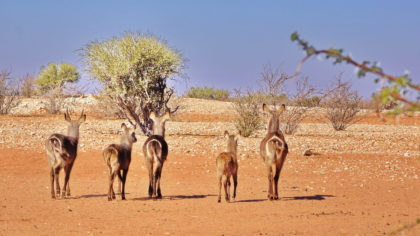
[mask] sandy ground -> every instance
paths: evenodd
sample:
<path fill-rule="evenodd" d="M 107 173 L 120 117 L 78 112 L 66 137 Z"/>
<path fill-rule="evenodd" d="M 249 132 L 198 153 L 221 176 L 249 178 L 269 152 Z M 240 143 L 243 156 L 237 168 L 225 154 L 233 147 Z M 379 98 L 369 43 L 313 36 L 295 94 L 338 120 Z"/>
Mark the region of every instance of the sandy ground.
<path fill-rule="evenodd" d="M 163 200 L 150 200 L 147 196 L 148 180 L 140 147 L 146 137 L 140 136 L 135 146 L 127 182 L 127 200 L 107 201 L 107 173 L 101 155 L 102 147 L 118 139 L 118 127 L 122 120 L 105 120 L 91 118 L 81 129 L 81 148 L 70 179 L 72 198 L 53 201 L 50 196 L 48 163 L 42 143 L 49 133 L 65 130 L 61 116 L 50 116 L 0 117 L 0 235 L 116 235 L 288 235 L 387 235 L 393 233 L 405 235 L 420 235 L 420 224 L 415 224 L 420 217 L 420 149 L 418 117 L 402 119 L 404 124 L 397 126 L 391 121 L 381 122 L 373 116 L 343 132 L 332 132 L 316 122 L 307 122 L 295 136 L 285 136 L 292 150 L 287 159 L 280 180 L 280 201 L 266 201 L 267 182 L 265 169 L 256 149 L 265 131 L 261 130 L 255 137 L 240 139 L 239 154 L 239 183 L 237 200 L 231 203 L 217 203 L 217 186 L 215 172 L 215 156 L 224 149 L 225 144 L 221 135 L 224 129 L 233 130 L 230 116 L 203 119 L 204 115 L 181 116 L 167 124 L 170 153 L 163 170 L 162 184 Z M 314 148 L 321 155 L 305 157 L 300 154 L 307 147 Z"/>

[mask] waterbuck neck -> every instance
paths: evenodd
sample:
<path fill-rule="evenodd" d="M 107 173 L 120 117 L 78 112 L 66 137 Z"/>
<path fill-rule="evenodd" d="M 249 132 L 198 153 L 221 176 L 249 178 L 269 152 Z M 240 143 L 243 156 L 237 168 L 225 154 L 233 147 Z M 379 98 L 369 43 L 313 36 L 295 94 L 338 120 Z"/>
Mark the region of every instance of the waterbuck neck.
<path fill-rule="evenodd" d="M 72 138 L 78 139 L 79 137 L 79 124 L 72 123 L 68 126 L 67 135 L 70 137 L 74 137 Z"/>
<path fill-rule="evenodd" d="M 227 152 L 230 152 L 234 154 L 236 158 L 237 148 L 237 143 L 235 139 L 233 138 L 229 138 L 227 146 Z"/>
<path fill-rule="evenodd" d="M 269 121 L 268 126 L 268 133 L 277 133 L 279 130 L 279 116 L 276 114 L 272 114 L 272 116 Z"/>
<path fill-rule="evenodd" d="M 128 147 L 130 149 L 132 148 L 133 142 L 131 142 L 127 136 L 122 136 L 120 140 L 120 145 L 123 146 Z"/>
<path fill-rule="evenodd" d="M 159 135 L 163 137 L 165 137 L 165 121 L 161 122 L 163 121 L 156 121 L 158 120 L 154 121 L 153 128 L 153 134 L 155 135 Z"/>

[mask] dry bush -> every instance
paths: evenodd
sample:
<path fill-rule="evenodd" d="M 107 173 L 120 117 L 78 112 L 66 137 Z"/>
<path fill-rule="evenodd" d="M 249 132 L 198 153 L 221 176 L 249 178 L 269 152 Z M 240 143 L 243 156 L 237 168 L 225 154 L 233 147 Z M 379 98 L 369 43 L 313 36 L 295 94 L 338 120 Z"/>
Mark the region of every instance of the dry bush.
<path fill-rule="evenodd" d="M 56 114 L 60 113 L 60 110 L 64 108 L 64 103 L 65 97 L 63 93 L 63 88 L 60 86 L 56 86 L 51 88 L 45 93 L 45 95 L 47 99 L 46 109 L 47 113 L 52 114 Z"/>
<path fill-rule="evenodd" d="M 35 77 L 32 76 L 28 74 L 24 76 L 21 82 L 20 90 L 20 94 L 21 96 L 29 98 L 35 95 L 36 94 Z"/>
<path fill-rule="evenodd" d="M 113 118 L 124 119 L 125 117 L 124 113 L 120 110 L 118 106 L 109 96 L 103 94 L 101 95 L 95 96 L 96 101 L 97 99 L 97 104 L 93 109 L 93 113 L 94 113 L 104 118 Z"/>
<path fill-rule="evenodd" d="M 256 92 L 249 90 L 245 93 L 238 89 L 235 92 L 235 98 L 233 104 L 235 112 L 237 116 L 235 120 L 235 126 L 240 135 L 244 137 L 248 137 L 254 133 L 254 132 L 260 128 L 261 124 L 261 120 L 260 109 L 263 102 L 262 96 L 260 92 Z"/>
<path fill-rule="evenodd" d="M 18 89 L 15 89 L 12 85 L 10 81 L 10 73 L 8 72 L 2 71 L 4 72 L 0 72 L 0 114 L 8 114 L 11 110 L 11 109 L 15 107 L 20 103 L 20 99 L 18 95 Z"/>
<path fill-rule="evenodd" d="M 331 124 L 334 129 L 338 131 L 344 130 L 353 123 L 357 120 L 357 114 L 360 110 L 361 106 L 361 98 L 356 91 L 351 91 L 351 82 L 344 82 L 341 80 L 341 76 L 338 76 L 336 83 L 333 89 L 329 91 L 322 105 L 325 109 L 325 117 Z"/>
<path fill-rule="evenodd" d="M 289 134 L 294 134 L 297 130 L 301 122 L 308 116 L 310 108 L 317 106 L 320 100 L 320 97 L 313 97 L 316 91 L 313 87 L 308 84 L 308 78 L 299 78 L 296 82 L 296 92 L 289 95 L 289 100 L 287 108 L 280 117 L 281 126 L 280 126 L 284 133 Z"/>
<path fill-rule="evenodd" d="M 261 73 L 261 78 L 260 82 L 262 83 L 261 95 L 264 95 L 264 103 L 272 105 L 286 103 L 288 96 L 284 93 L 285 87 L 285 82 L 292 78 L 286 74 L 281 72 L 278 68 L 273 70 L 272 65 L 268 64 L 263 66 L 263 70 Z"/>

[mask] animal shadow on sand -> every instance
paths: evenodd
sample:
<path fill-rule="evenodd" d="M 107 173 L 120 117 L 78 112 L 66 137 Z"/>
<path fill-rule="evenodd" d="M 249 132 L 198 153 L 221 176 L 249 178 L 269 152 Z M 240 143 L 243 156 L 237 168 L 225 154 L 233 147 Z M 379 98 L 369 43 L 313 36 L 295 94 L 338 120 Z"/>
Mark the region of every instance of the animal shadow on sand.
<path fill-rule="evenodd" d="M 156 199 L 148 197 L 135 198 L 131 200 L 175 200 L 192 199 L 200 199 L 212 196 L 217 196 L 212 194 L 208 194 L 206 195 L 178 195 L 164 196 L 164 197 L 160 199 Z"/>
<path fill-rule="evenodd" d="M 83 195 L 75 197 L 70 198 L 70 199 L 74 199 L 89 198 L 99 198 L 106 197 L 109 195 L 107 194 L 86 194 L 88 195 Z M 122 197 L 117 197 L 121 195 L 121 193 L 115 193 L 116 197 L 117 200 L 121 198 Z M 127 195 L 129 195 L 129 193 L 124 193 Z"/>
<path fill-rule="evenodd" d="M 317 195 L 302 196 L 286 197 L 281 198 L 281 200 L 289 201 L 292 200 L 324 200 L 329 197 L 336 197 L 333 195 L 323 195 L 315 194 Z"/>

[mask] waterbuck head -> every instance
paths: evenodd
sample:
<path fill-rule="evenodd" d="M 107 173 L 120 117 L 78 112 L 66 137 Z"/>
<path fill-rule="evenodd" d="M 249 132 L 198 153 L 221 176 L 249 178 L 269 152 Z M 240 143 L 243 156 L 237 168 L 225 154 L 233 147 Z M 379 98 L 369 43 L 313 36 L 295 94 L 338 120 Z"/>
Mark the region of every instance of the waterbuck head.
<path fill-rule="evenodd" d="M 271 109 L 265 104 L 263 104 L 263 111 L 268 113 L 271 114 L 268 125 L 268 133 L 274 133 L 279 132 L 280 122 L 280 116 L 286 109 L 285 105 L 283 104 L 278 108 Z"/>
<path fill-rule="evenodd" d="M 236 156 L 237 151 L 237 147 L 238 143 L 239 134 L 228 134 L 230 133 L 226 130 L 225 129 L 224 136 L 227 141 L 227 151 L 230 152 L 234 153 Z"/>
<path fill-rule="evenodd" d="M 86 121 L 86 115 L 84 114 L 84 110 L 82 110 L 80 117 L 76 120 L 72 120 L 69 113 L 69 110 L 67 109 L 65 114 L 64 115 L 65 120 L 69 123 L 67 134 L 67 135 L 71 137 L 78 138 L 79 136 L 79 128 L 82 123 Z"/>
<path fill-rule="evenodd" d="M 153 122 L 152 128 L 153 132 L 153 135 L 159 135 L 163 137 L 165 137 L 165 122 L 170 119 L 170 112 L 167 112 L 163 115 L 159 117 L 153 112 L 151 112 L 150 117 L 150 118 Z"/>
<path fill-rule="evenodd" d="M 132 129 L 128 128 L 126 124 L 124 123 L 122 123 L 121 126 L 122 131 L 121 140 L 121 144 L 126 144 L 130 146 L 137 141 L 137 138 L 135 136 L 135 131 L 136 127 L 135 125 Z"/>

